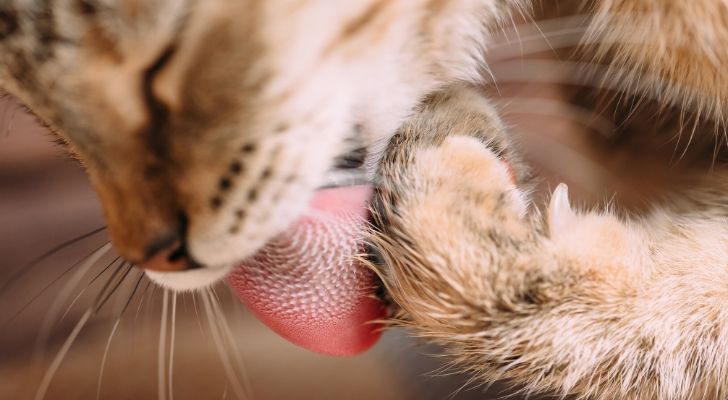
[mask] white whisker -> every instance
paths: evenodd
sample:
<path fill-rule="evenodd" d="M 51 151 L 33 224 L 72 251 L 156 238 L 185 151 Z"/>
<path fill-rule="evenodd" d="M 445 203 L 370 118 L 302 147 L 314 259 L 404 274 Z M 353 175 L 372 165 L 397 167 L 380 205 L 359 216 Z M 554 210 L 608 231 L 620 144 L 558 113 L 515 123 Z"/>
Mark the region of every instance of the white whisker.
<path fill-rule="evenodd" d="M 105 347 L 99 371 L 99 375 L 97 381 L 97 394 L 96 399 L 99 400 L 100 398 L 103 378 L 103 374 L 105 367 L 108 355 L 113 338 L 119 326 L 121 321 L 121 316 L 115 322 L 112 328 L 111 332 L 107 341 Z"/>
<path fill-rule="evenodd" d="M 557 61 L 546 59 L 528 59 L 521 61 L 510 61 L 498 63 L 493 69 L 497 83 L 534 83 L 561 84 L 605 90 L 609 90 L 625 94 L 639 94 L 642 98 L 656 100 L 664 102 L 664 98 L 660 97 L 652 90 L 645 89 L 661 87 L 664 82 L 659 76 L 625 68 L 607 67 L 601 64 L 584 62 Z M 635 85 L 637 75 L 642 79 L 639 87 Z M 679 87 L 674 90 L 681 90 Z"/>
<path fill-rule="evenodd" d="M 223 341 L 220 335 L 219 329 L 215 322 L 215 313 L 212 306 L 212 296 L 209 287 L 202 292 L 202 299 L 211 333 L 212 338 L 219 355 L 229 382 L 231 384 L 237 398 L 242 399 L 248 398 L 245 395 L 245 391 L 230 361 L 229 356 L 224 346 Z"/>
<path fill-rule="evenodd" d="M 588 26 L 591 16 L 587 14 L 578 14 L 574 15 L 544 19 L 536 21 L 529 17 L 527 21 L 514 25 L 510 28 L 504 29 L 492 38 L 493 42 L 500 43 L 509 41 L 511 36 L 511 31 L 517 31 L 526 34 L 521 36 L 524 41 L 535 34 L 539 34 L 543 33 L 548 35 L 552 32 L 565 28 L 583 27 Z"/>
<path fill-rule="evenodd" d="M 88 272 L 105 254 L 111 250 L 111 243 L 107 243 L 94 251 L 69 279 L 53 301 L 41 325 L 37 339 L 36 346 L 36 356 L 39 357 L 43 354 L 52 330 L 53 325 L 58 315 L 60 314 L 61 308 L 67 301 L 73 291 Z"/>
<path fill-rule="evenodd" d="M 216 291 L 211 289 L 215 296 L 213 300 L 213 309 L 216 313 L 216 318 L 219 323 L 223 333 L 224 333 L 228 343 L 228 345 L 231 349 L 234 356 L 233 360 L 234 360 L 243 379 L 243 385 L 246 390 L 247 397 L 252 398 L 253 396 L 251 392 L 252 386 L 245 367 L 234 336 L 220 305 L 220 301 Z"/>
<path fill-rule="evenodd" d="M 174 396 L 173 383 L 173 374 L 175 341 L 176 321 L 176 314 L 177 294 L 175 291 L 172 295 L 172 304 L 170 336 L 169 362 L 168 369 L 168 387 L 169 399 L 173 400 Z"/>
<path fill-rule="evenodd" d="M 105 267 L 88 283 L 86 287 L 81 290 L 74 298 L 66 308 L 66 309 L 59 319 L 59 321 L 63 321 L 73 307 L 88 289 L 107 271 L 122 258 L 117 257 L 110 263 Z"/>
<path fill-rule="evenodd" d="M 615 128 L 612 122 L 608 119 L 600 115 L 592 109 L 575 105 L 565 101 L 542 98 L 531 98 L 512 96 L 502 96 L 494 100 L 505 100 L 505 104 L 502 108 L 503 113 L 516 113 L 540 115 L 571 119 L 587 127 L 596 131 L 604 137 L 612 137 Z"/>
<path fill-rule="evenodd" d="M 82 330 L 92 315 L 93 311 L 90 307 L 82 316 L 59 351 L 46 372 L 40 384 L 35 396 L 34 400 L 43 400 L 47 392 L 51 382 L 68 352 Z"/>
<path fill-rule="evenodd" d="M 167 386 L 164 378 L 165 370 L 166 335 L 167 321 L 167 316 L 169 304 L 169 291 L 164 288 L 163 295 L 163 301 L 158 346 L 158 396 L 159 400 L 167 400 L 167 395 L 166 390 Z"/>
<path fill-rule="evenodd" d="M 200 316 L 198 310 L 198 306 L 196 301 L 196 297 L 197 293 L 196 292 L 192 292 L 192 298 L 194 311 L 199 329 L 201 334 L 203 338 L 205 337 L 205 333 L 202 324 Z"/>
<path fill-rule="evenodd" d="M 138 289 L 141 282 L 145 275 L 141 272 L 140 276 L 119 316 L 117 318 L 113 326 L 105 347 L 99 371 L 99 374 L 97 382 L 97 400 L 101 399 L 100 398 L 103 378 L 103 374 L 111 344 L 122 319 L 133 299 Z"/>
<path fill-rule="evenodd" d="M 143 294 L 138 304 L 134 319 L 134 323 L 136 323 L 138 319 L 138 317 L 140 313 L 141 308 L 149 292 L 149 288 L 151 283 L 151 281 L 147 281 Z"/>

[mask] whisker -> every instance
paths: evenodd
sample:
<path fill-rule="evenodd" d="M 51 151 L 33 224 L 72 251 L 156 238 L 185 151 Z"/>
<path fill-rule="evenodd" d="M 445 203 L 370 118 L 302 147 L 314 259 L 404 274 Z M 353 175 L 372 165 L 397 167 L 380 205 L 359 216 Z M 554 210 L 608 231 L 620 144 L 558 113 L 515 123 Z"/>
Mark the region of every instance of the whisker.
<path fill-rule="evenodd" d="M 59 321 L 63 321 L 72 308 L 82 296 L 100 277 L 102 275 L 106 272 L 116 263 L 122 258 L 120 257 L 116 257 L 105 267 L 91 279 L 85 288 L 82 289 L 79 293 L 72 301 L 61 316 Z"/>
<path fill-rule="evenodd" d="M 101 232 L 107 228 L 105 226 L 66 241 L 48 250 L 32 260 L 20 268 L 15 272 L 4 282 L 0 286 L 0 293 L 2 293 L 9 287 L 14 284 L 26 274 L 39 265 L 48 258 L 54 255 L 68 247 L 80 242 Z"/>
<path fill-rule="evenodd" d="M 509 33 L 513 31 L 525 32 L 528 36 L 523 36 L 524 39 L 540 32 L 544 32 L 548 35 L 549 32 L 567 27 L 581 27 L 588 26 L 591 16 L 590 14 L 573 14 L 575 15 L 561 16 L 543 19 L 537 21 L 529 17 L 527 21 L 506 27 L 493 36 L 491 40 L 498 43 L 509 40 L 511 36 Z"/>
<path fill-rule="evenodd" d="M 520 31 L 521 30 L 517 29 L 517 25 L 513 17 L 513 13 L 512 12 L 508 12 L 507 14 L 510 21 L 514 29 L 510 30 L 515 34 L 516 42 L 517 43 L 518 43 L 520 51 L 521 51 L 521 57 L 523 57 L 523 43 L 524 43 L 521 37 Z M 508 39 L 509 43 L 512 40 Z M 506 33 L 505 29 L 503 32 Z"/>
<path fill-rule="evenodd" d="M 113 326 L 105 347 L 99 371 L 99 374 L 97 382 L 97 400 L 101 399 L 100 398 L 103 378 L 103 374 L 111 344 L 113 339 L 122 319 L 133 299 L 144 277 L 144 273 L 142 271 L 125 305 L 120 314 L 117 318 Z"/>
<path fill-rule="evenodd" d="M 150 293 L 149 300 L 146 306 L 145 313 L 147 316 L 150 315 L 151 311 L 151 307 L 153 306 L 156 292 L 161 287 L 158 285 L 152 285 L 152 289 Z"/>
<path fill-rule="evenodd" d="M 642 91 L 633 86 L 636 81 L 633 77 L 639 76 L 646 81 L 639 87 L 659 87 L 665 80 L 656 75 L 641 72 L 633 69 L 625 68 L 608 67 L 601 64 L 584 62 L 558 61 L 543 59 L 528 59 L 521 61 L 508 61 L 499 63 L 494 71 L 498 83 L 539 83 L 571 85 L 606 90 L 610 90 L 621 93 L 634 94 L 638 92 L 641 97 L 664 102 L 664 98 L 658 96 L 652 91 Z"/>
<path fill-rule="evenodd" d="M 126 278 L 133 268 L 133 266 L 131 263 L 127 263 L 125 267 L 123 266 L 117 271 L 124 271 L 119 279 L 118 279 L 112 284 L 113 280 L 114 282 L 115 275 L 112 275 L 112 279 L 109 280 L 105 286 L 99 293 L 94 303 L 94 313 L 97 314 Z"/>
<path fill-rule="evenodd" d="M 690 146 L 692 143 L 699 125 L 700 121 L 700 109 L 698 109 L 697 114 L 694 118 L 693 125 L 688 138 L 688 143 L 686 144 L 684 149 L 682 153 L 678 159 L 679 160 L 683 159 L 686 155 Z M 682 129 L 680 129 L 680 132 L 682 132 Z"/>
<path fill-rule="evenodd" d="M 138 317 L 140 313 L 141 308 L 149 292 L 149 288 L 151 284 L 151 281 L 147 281 L 147 283 L 143 291 L 143 294 L 138 304 L 134 319 L 134 323 L 136 323 L 138 319 Z"/>
<path fill-rule="evenodd" d="M 170 332 L 170 344 L 169 355 L 168 378 L 168 387 L 169 399 L 174 400 L 173 379 L 174 351 L 175 345 L 176 316 L 177 293 L 175 291 L 172 295 L 171 327 Z"/>
<path fill-rule="evenodd" d="M 245 316 L 248 310 L 240 300 L 236 293 L 227 286 L 225 286 L 229 289 L 225 292 L 227 292 L 229 296 L 230 304 L 232 304 L 235 309 L 231 316 L 227 315 L 226 317 L 226 321 L 230 322 L 232 316 L 233 320 L 236 326 L 241 326 L 245 325 Z"/>
<path fill-rule="evenodd" d="M 501 112 L 508 113 L 533 114 L 547 116 L 554 116 L 560 118 L 566 118 L 574 120 L 584 126 L 594 130 L 604 137 L 612 137 L 615 128 L 611 121 L 589 108 L 579 106 L 565 101 L 542 98 L 531 98 L 515 96 L 502 96 L 495 99 L 496 101 L 505 100 L 505 104 L 502 108 Z"/>
<path fill-rule="evenodd" d="M 187 314 L 189 310 L 188 311 L 187 297 L 184 292 L 181 295 L 182 301 L 182 305 L 183 311 L 186 315 Z"/>
<path fill-rule="evenodd" d="M 229 349 L 230 347 L 234 356 L 233 360 L 238 368 L 243 380 L 243 386 L 246 390 L 246 395 L 249 399 L 254 397 L 251 392 L 252 386 L 244 364 L 234 336 L 220 305 L 220 300 L 217 291 L 210 289 L 214 296 L 212 303 L 213 309 L 216 315 L 216 319 L 219 323 L 219 325 L 227 340 Z"/>
<path fill-rule="evenodd" d="M 550 40 L 548 36 L 542 29 L 540 26 L 529 13 L 525 13 L 521 8 L 517 8 L 517 10 L 521 16 L 525 20 L 530 20 L 531 26 L 536 30 L 548 47 L 553 53 L 556 53 L 556 50 Z M 519 41 L 521 39 L 519 33 L 518 37 Z M 518 45 L 522 47 L 522 44 Z"/>
<path fill-rule="evenodd" d="M 572 48 L 583 44 L 583 36 L 587 31 L 586 27 L 563 28 L 548 32 L 524 36 L 520 42 L 509 40 L 501 42 L 495 42 L 487 47 L 488 59 L 491 63 L 529 56 L 547 51 L 558 54 L 557 50 Z M 520 45 L 515 48 L 515 44 Z"/>
<path fill-rule="evenodd" d="M 111 243 L 107 243 L 99 248 L 90 256 L 87 259 L 69 279 L 54 300 L 45 316 L 38 334 L 36 345 L 36 356 L 42 355 L 44 349 L 47 344 L 49 338 L 54 324 L 63 306 L 67 301 L 70 296 L 72 291 L 76 288 L 82 279 L 86 276 L 88 272 L 107 252 L 111 250 Z"/>
<path fill-rule="evenodd" d="M 9 318 L 0 325 L 0 327 L 4 328 L 27 309 L 31 305 L 36 301 L 51 287 L 60 281 L 63 277 L 81 264 L 86 260 L 104 247 L 105 245 L 95 249 L 91 253 L 72 265 L 68 268 L 46 285 L 16 312 Z"/>
<path fill-rule="evenodd" d="M 40 384 L 35 396 L 34 400 L 43 400 L 47 392 L 51 382 L 56 373 L 69 350 L 88 321 L 94 312 L 90 307 L 82 316 L 64 343 L 46 372 Z"/>
<path fill-rule="evenodd" d="M 551 30 L 541 30 L 538 24 L 531 24 L 535 28 L 525 36 L 517 33 L 518 39 L 512 39 L 504 34 L 502 41 L 499 37 L 493 38 L 486 48 L 489 61 L 507 60 L 516 58 L 521 59 L 528 56 L 544 52 L 548 52 L 559 55 L 558 50 L 573 49 L 584 49 L 592 45 L 613 44 L 611 39 L 603 38 L 597 35 L 590 35 L 593 31 L 593 26 L 584 24 L 570 26 L 566 25 L 558 26 Z M 656 43 L 653 38 L 633 34 L 628 43 L 624 38 L 620 44 L 647 45 Z M 618 26 L 624 33 L 634 29 L 634 25 L 622 24 Z M 617 28 L 616 23 L 611 29 Z"/>
<path fill-rule="evenodd" d="M 158 396 L 159 400 L 166 400 L 167 398 L 166 388 L 164 376 L 165 370 L 165 360 L 166 344 L 167 316 L 169 305 L 169 293 L 168 289 L 164 289 L 163 294 L 163 301 L 158 346 Z"/>
<path fill-rule="evenodd" d="M 100 399 L 102 385 L 103 379 L 103 374 L 111 344 L 115 334 L 121 322 L 121 318 L 117 318 L 113 326 L 108 339 L 106 343 L 99 370 L 99 375 L 97 381 L 97 393 L 96 400 Z"/>
<path fill-rule="evenodd" d="M 198 311 L 198 307 L 196 299 L 197 292 L 191 292 L 194 311 L 199 329 L 201 334 L 203 338 L 206 336 L 203 328 L 200 316 Z"/>
<path fill-rule="evenodd" d="M 201 292 L 204 307 L 207 315 L 207 319 L 214 344 L 219 355 L 229 382 L 232 386 L 232 388 L 235 393 L 236 397 L 241 399 L 246 398 L 245 392 L 231 363 L 227 352 L 225 348 L 220 334 L 219 329 L 214 320 L 215 314 L 212 307 L 212 295 L 209 288 L 208 288 Z"/>

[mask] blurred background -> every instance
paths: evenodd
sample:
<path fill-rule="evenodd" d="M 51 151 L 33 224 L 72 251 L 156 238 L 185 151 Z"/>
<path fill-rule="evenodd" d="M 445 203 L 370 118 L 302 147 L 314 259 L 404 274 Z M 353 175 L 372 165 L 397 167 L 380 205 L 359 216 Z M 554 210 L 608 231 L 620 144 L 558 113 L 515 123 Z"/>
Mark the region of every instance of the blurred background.
<path fill-rule="evenodd" d="M 103 232 L 83 238 L 28 268 L 21 268 L 60 244 L 104 226 L 99 204 L 80 167 L 67 157 L 48 132 L 11 97 L 0 100 L 0 399 L 32 399 L 53 362 L 89 305 L 118 268 L 103 269 L 114 260 L 109 255 L 101 259 L 92 271 L 80 277 L 74 264 L 108 241 Z M 629 130 L 656 129 L 632 124 L 616 126 L 604 114 L 575 104 L 578 92 L 564 82 L 573 82 L 574 71 L 559 61 L 559 53 L 547 51 L 544 40 L 521 41 L 534 35 L 534 27 L 528 24 L 517 40 L 515 35 L 500 38 L 509 46 L 495 46 L 489 55 L 496 84 L 487 88 L 539 176 L 536 194 L 538 205 L 559 182 L 569 183 L 574 203 L 583 207 L 606 204 L 634 212 L 644 209 L 664 188 L 678 185 L 689 160 L 679 156 L 680 143 L 669 138 L 648 144 L 632 140 Z M 217 291 L 221 310 L 233 333 L 227 353 L 240 355 L 240 367 L 232 360 L 252 399 L 495 399 L 507 394 L 499 384 L 486 389 L 468 382 L 470 377 L 452 373 L 437 349 L 419 344 L 402 331 L 387 332 L 376 347 L 360 358 L 335 358 L 316 355 L 289 344 L 265 328 L 221 287 Z M 159 390 L 159 346 L 163 294 L 132 272 L 100 312 L 88 322 L 59 365 L 47 392 L 46 399 L 155 399 Z M 164 371 L 172 371 L 173 382 L 163 381 L 164 391 L 171 386 L 175 399 L 221 399 L 237 397 L 229 380 L 211 326 L 220 325 L 219 318 L 209 323 L 199 297 L 179 295 L 175 304 L 174 353 L 170 369 L 170 353 L 164 353 Z"/>

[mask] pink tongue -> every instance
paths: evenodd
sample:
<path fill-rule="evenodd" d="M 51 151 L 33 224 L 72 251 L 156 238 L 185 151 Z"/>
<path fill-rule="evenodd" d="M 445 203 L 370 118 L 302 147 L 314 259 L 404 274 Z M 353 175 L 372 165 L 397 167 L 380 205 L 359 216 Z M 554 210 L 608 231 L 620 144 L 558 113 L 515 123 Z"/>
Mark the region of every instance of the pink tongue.
<path fill-rule="evenodd" d="M 354 257 L 362 251 L 362 242 L 367 216 L 366 203 L 372 188 L 365 186 L 320 190 L 311 203 L 311 211 L 286 232 L 273 240 L 253 258 L 245 262 L 230 275 L 229 284 L 254 314 L 277 333 L 294 343 L 311 350 L 332 355 L 355 355 L 372 346 L 380 336 L 379 325 L 371 322 L 384 316 L 384 306 L 374 296 L 374 275 L 357 262 Z"/>

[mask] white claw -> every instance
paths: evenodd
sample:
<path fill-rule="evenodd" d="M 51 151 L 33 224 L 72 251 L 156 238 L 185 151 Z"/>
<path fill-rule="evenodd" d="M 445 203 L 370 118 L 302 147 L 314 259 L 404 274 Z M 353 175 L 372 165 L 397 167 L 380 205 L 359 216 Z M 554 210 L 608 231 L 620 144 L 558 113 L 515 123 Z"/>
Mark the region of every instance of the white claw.
<path fill-rule="evenodd" d="M 560 183 L 553 193 L 550 202 L 548 220 L 550 237 L 553 237 L 561 233 L 566 231 L 575 219 L 576 215 L 572 209 L 570 204 L 568 187 L 565 183 Z"/>

